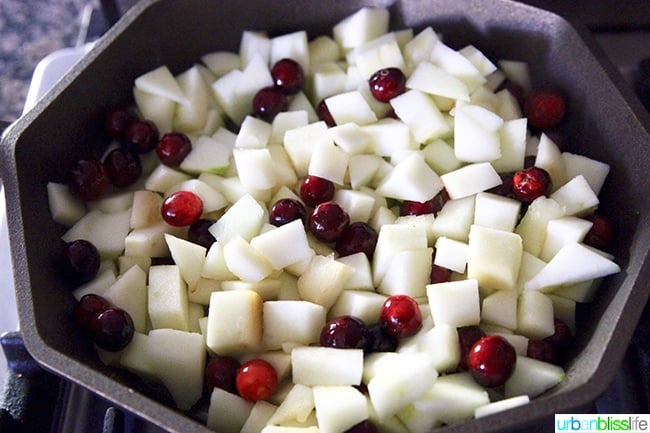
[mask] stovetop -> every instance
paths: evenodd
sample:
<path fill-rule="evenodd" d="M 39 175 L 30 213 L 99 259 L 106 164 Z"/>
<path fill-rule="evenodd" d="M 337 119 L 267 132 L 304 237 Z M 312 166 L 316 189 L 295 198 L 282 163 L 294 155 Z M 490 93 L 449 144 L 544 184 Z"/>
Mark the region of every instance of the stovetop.
<path fill-rule="evenodd" d="M 0 355 L 0 416 L 0 433 L 86 432 L 121 433 L 163 433 L 160 429 L 118 408 L 87 390 L 43 371 L 24 348 L 18 327 L 13 280 L 10 272 L 0 272 L 0 297 L 4 306 L 0 315 L 0 341 L 5 356 Z M 635 15 L 628 5 L 635 5 L 639 0 L 626 0 L 622 15 L 605 19 L 599 8 L 590 9 L 584 20 L 605 52 L 631 85 L 637 79 L 639 62 L 645 58 L 650 58 L 650 9 L 646 4 L 641 13 Z M 599 413 L 650 413 L 650 309 L 646 308 L 617 377 L 610 387 L 595 404 L 592 410 Z M 76 47 L 56 51 L 42 61 L 35 70 L 25 105 L 26 112 L 72 64 L 90 48 L 94 39 L 99 36 L 133 4 L 136 0 L 102 0 L 82 20 L 80 34 L 81 43 Z M 0 269 L 6 270 L 11 267 L 3 191 L 0 183 Z M 581 3 L 565 1 L 560 2 L 531 0 L 526 3 L 562 11 L 574 17 L 585 11 Z M 650 97 L 650 77 L 646 92 Z"/>

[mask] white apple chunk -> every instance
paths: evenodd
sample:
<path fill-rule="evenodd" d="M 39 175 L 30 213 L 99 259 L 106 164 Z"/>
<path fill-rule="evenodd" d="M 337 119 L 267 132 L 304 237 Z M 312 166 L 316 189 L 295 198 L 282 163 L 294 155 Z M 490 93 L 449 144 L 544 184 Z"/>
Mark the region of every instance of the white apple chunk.
<path fill-rule="evenodd" d="M 223 291 L 213 292 L 210 299 L 206 340 L 207 347 L 215 353 L 225 355 L 238 355 L 244 353 L 256 351 L 261 347 L 263 332 L 262 326 L 263 302 L 261 297 L 255 292 L 246 290 L 239 290 L 235 291 Z"/>
<path fill-rule="evenodd" d="M 378 365 L 375 372 L 367 383 L 368 393 L 372 405 L 377 417 L 381 420 L 391 417 L 416 400 L 425 392 L 432 387 L 438 378 L 438 373 L 434 367 L 434 361 L 429 354 L 421 352 L 404 352 L 396 354 Z"/>
<path fill-rule="evenodd" d="M 404 70 L 405 64 L 395 33 L 389 32 L 362 45 L 354 49 L 350 54 L 352 56 L 362 78 L 369 79 L 377 71 L 386 68 L 393 67 Z"/>
<path fill-rule="evenodd" d="M 241 68 L 241 60 L 239 54 L 229 51 L 213 51 L 205 54 L 201 56 L 202 63 L 217 77 L 224 75 L 232 70 Z"/>
<path fill-rule="evenodd" d="M 467 243 L 459 241 L 442 236 L 437 238 L 435 245 L 435 256 L 432 264 L 443 267 L 458 273 L 464 273 L 466 268 L 467 262 L 468 247 Z"/>
<path fill-rule="evenodd" d="M 230 393 L 220 388 L 214 387 L 210 395 L 210 401 L 208 409 L 206 424 L 208 428 L 225 433 L 240 433 L 254 406 L 253 403 L 245 400 L 236 394 Z"/>
<path fill-rule="evenodd" d="M 149 268 L 148 283 L 148 311 L 153 329 L 170 328 L 185 331 L 189 330 L 187 286 L 181 275 L 180 268 L 176 265 L 156 265 Z"/>
<path fill-rule="evenodd" d="M 263 307 L 263 347 L 268 350 L 280 349 L 284 343 L 288 342 L 307 346 L 311 344 L 318 343 L 321 330 L 325 324 L 327 311 L 320 305 L 305 301 L 277 300 L 279 301 L 265 301 Z"/>
<path fill-rule="evenodd" d="M 510 198 L 486 192 L 479 192 L 476 196 L 474 220 L 474 224 L 481 226 L 510 232 L 514 231 L 516 225 L 519 219 L 519 214 L 521 207 L 521 202 Z"/>
<path fill-rule="evenodd" d="M 151 120 L 156 126 L 160 134 L 173 131 L 173 118 L 178 104 L 174 101 L 166 97 L 150 93 L 142 90 L 134 86 L 132 91 L 135 104 L 143 118 Z"/>
<path fill-rule="evenodd" d="M 379 8 L 362 8 L 340 21 L 332 28 L 332 33 L 335 41 L 346 51 L 359 46 L 388 32 L 389 18 L 389 13 L 387 9 Z"/>
<path fill-rule="evenodd" d="M 145 181 L 145 189 L 151 191 L 162 193 L 167 191 L 174 186 L 191 179 L 191 175 L 160 163 L 148 176 Z"/>
<path fill-rule="evenodd" d="M 96 200 L 87 202 L 86 204 L 88 211 L 98 210 L 105 213 L 115 213 L 124 211 L 132 207 L 134 191 L 125 190 L 121 191 L 110 192 L 106 195 Z"/>
<path fill-rule="evenodd" d="M 399 118 L 408 126 L 415 140 L 420 143 L 424 143 L 435 139 L 444 137 L 453 130 L 430 95 L 419 90 L 408 90 L 404 93 L 391 99 L 390 104 Z"/>
<path fill-rule="evenodd" d="M 248 115 L 244 119 L 236 136 L 235 144 L 234 148 L 262 148 L 267 147 L 272 131 L 272 125 L 258 118 Z"/>
<path fill-rule="evenodd" d="M 211 86 L 213 94 L 220 108 L 222 108 L 226 115 L 239 125 L 249 112 L 252 99 L 247 95 L 242 95 L 237 92 L 237 88 L 243 77 L 243 72 L 239 69 L 234 69 L 223 75 L 213 82 Z"/>
<path fill-rule="evenodd" d="M 509 59 L 500 59 L 497 63 L 500 69 L 504 72 L 508 79 L 519 85 L 528 93 L 532 88 L 532 82 L 528 63 L 524 61 Z"/>
<path fill-rule="evenodd" d="M 377 116 L 359 90 L 353 90 L 344 93 L 340 93 L 329 97 L 324 100 L 329 111 L 336 124 L 340 125 L 351 122 L 360 125 L 365 125 L 377 121 Z"/>
<path fill-rule="evenodd" d="M 372 279 L 371 266 L 370 261 L 364 252 L 360 252 L 351 255 L 340 257 L 337 260 L 342 263 L 351 267 L 354 271 L 352 275 L 347 280 L 344 286 L 344 290 L 374 290 Z"/>
<path fill-rule="evenodd" d="M 228 269 L 223 253 L 223 244 L 220 242 L 213 242 L 206 254 L 201 272 L 201 277 L 216 280 L 229 280 L 234 278 L 234 274 Z"/>
<path fill-rule="evenodd" d="M 53 220 L 58 223 L 66 227 L 70 227 L 86 214 L 86 206 L 81 200 L 73 195 L 66 184 L 54 182 L 48 182 L 46 187 L 47 189 L 49 210 Z"/>
<path fill-rule="evenodd" d="M 437 323 L 434 327 L 417 336 L 417 349 L 428 354 L 432 357 L 435 369 L 439 372 L 451 372 L 456 369 L 461 357 L 458 334 L 456 327 L 445 323 Z"/>
<path fill-rule="evenodd" d="M 367 148 L 370 154 L 381 156 L 389 157 L 401 150 L 416 150 L 420 148 L 413 138 L 409 128 L 405 123 L 400 120 L 389 118 L 384 118 L 372 124 L 361 126 L 362 130 L 368 138 Z"/>
<path fill-rule="evenodd" d="M 117 258 L 118 275 L 122 275 L 131 269 L 130 268 L 137 265 L 146 273 L 148 274 L 148 271 L 151 265 L 151 258 L 147 257 L 142 257 L 128 256 L 124 255 Z"/>
<path fill-rule="evenodd" d="M 360 391 L 350 385 L 345 386 L 315 386 L 313 389 L 313 395 L 319 429 L 321 433 L 342 433 L 357 424 L 368 418 L 369 413 L 366 398 Z"/>
<path fill-rule="evenodd" d="M 419 227 L 424 229 L 426 234 L 427 240 L 427 244 L 431 246 L 435 245 L 436 239 L 436 235 L 434 231 L 433 225 L 435 221 L 436 217 L 432 212 L 427 214 L 417 215 L 407 215 L 399 216 L 395 219 L 393 223 L 396 224 L 406 225 Z"/>
<path fill-rule="evenodd" d="M 189 288 L 193 287 L 198 281 L 201 276 L 201 272 L 204 264 L 206 252 L 206 248 L 200 245 L 166 233 L 164 236 L 174 262 L 179 268 L 182 276 Z"/>
<path fill-rule="evenodd" d="M 503 89 L 495 92 L 496 102 L 496 113 L 507 122 L 521 123 L 526 124 L 528 119 L 523 118 L 522 110 L 515 96 L 507 89 Z M 513 140 L 510 134 L 515 131 L 508 131 L 506 135 L 502 134 L 502 150 L 504 146 L 504 140 L 506 141 Z M 520 135 L 516 133 L 512 135 Z M 515 140 L 520 143 L 522 141 Z M 519 130 L 519 127 L 514 128 Z"/>
<path fill-rule="evenodd" d="M 488 295 L 482 300 L 481 317 L 482 322 L 504 327 L 511 330 L 517 329 L 517 316 L 518 294 L 516 290 L 497 290 Z"/>
<path fill-rule="evenodd" d="M 526 212 L 514 231 L 521 236 L 524 250 L 535 256 L 540 256 L 546 236 L 546 228 L 549 221 L 564 216 L 565 212 L 561 205 L 553 199 L 542 196 L 534 200 L 529 206 Z"/>
<path fill-rule="evenodd" d="M 277 185 L 277 179 L 274 168 L 273 160 L 268 148 L 237 148 L 233 150 L 232 154 L 240 181 L 245 188 L 255 190 L 264 190 L 272 188 Z"/>
<path fill-rule="evenodd" d="M 553 305 L 554 317 L 562 321 L 567 324 L 567 325 L 575 336 L 576 326 L 576 306 L 577 302 L 574 300 L 554 294 L 549 294 L 547 295 L 551 300 Z"/>
<path fill-rule="evenodd" d="M 381 283 L 393 259 L 400 251 L 417 248 L 427 248 L 427 240 L 426 231 L 424 227 L 401 224 L 388 224 L 382 226 L 379 232 L 372 263 L 372 267 L 374 283 L 377 286 Z"/>
<path fill-rule="evenodd" d="M 354 272 L 351 267 L 330 257 L 315 255 L 312 259 L 307 269 L 303 274 L 299 276 L 297 283 L 299 293 L 302 299 L 321 305 L 327 309 L 332 307 L 343 290 L 347 281 Z"/>
<path fill-rule="evenodd" d="M 442 424 L 437 415 L 433 413 L 422 411 L 416 408 L 414 404 L 409 404 L 398 412 L 395 416 L 408 430 L 407 431 L 411 433 L 429 433 L 437 427 L 440 427 Z"/>
<path fill-rule="evenodd" d="M 203 172 L 209 172 L 217 174 L 224 174 L 227 170 L 230 164 L 231 154 L 231 148 L 227 145 L 209 136 L 201 135 L 192 145 L 192 149 L 180 164 L 180 168 L 185 172 L 192 173 L 197 175 Z"/>
<path fill-rule="evenodd" d="M 332 200 L 341 206 L 348 215 L 351 223 L 358 222 L 368 222 L 371 217 L 376 204 L 376 199 L 371 194 L 361 191 L 341 188 L 341 189 L 336 190 Z"/>
<path fill-rule="evenodd" d="M 98 249 L 101 258 L 109 259 L 113 259 L 123 254 L 125 247 L 125 240 L 130 230 L 130 222 L 131 210 L 128 209 L 124 211 L 115 213 L 105 213 L 98 210 L 94 210 L 87 213 L 80 219 L 62 235 L 63 241 L 68 242 L 80 239 L 84 239 L 90 242 Z"/>
<path fill-rule="evenodd" d="M 544 294 L 536 291 L 524 290 L 519 296 L 517 311 L 517 333 L 525 336 L 531 339 L 542 339 L 550 336 L 555 332 L 553 304 L 550 298 Z"/>
<path fill-rule="evenodd" d="M 339 297 L 336 302 L 329 311 L 328 318 L 334 318 L 340 316 L 348 315 L 356 317 L 362 320 L 365 324 L 370 325 L 378 321 L 381 309 L 386 299 L 386 297 L 373 291 L 361 290 L 344 290 Z"/>
<path fill-rule="evenodd" d="M 265 210 L 255 198 L 249 194 L 245 194 L 240 199 L 227 209 L 223 216 L 210 227 L 209 231 L 215 239 L 225 245 L 234 237 L 239 236 L 249 241 L 258 234 L 265 220 Z"/>
<path fill-rule="evenodd" d="M 318 121 L 307 125 L 294 128 L 286 131 L 284 137 L 284 146 L 298 176 L 303 177 L 307 175 L 308 170 L 312 157 L 313 150 L 318 143 L 332 144 L 332 138 L 328 132 L 328 128 L 324 121 Z"/>
<path fill-rule="evenodd" d="M 175 192 L 183 190 L 192 192 L 198 196 L 201 200 L 203 213 L 208 213 L 220 210 L 224 208 L 229 204 L 223 194 L 212 187 L 208 184 L 199 179 L 190 179 L 174 186 L 167 191 L 164 196 L 168 196 Z"/>
<path fill-rule="evenodd" d="M 596 196 L 599 194 L 610 170 L 609 164 L 581 155 L 567 152 L 563 152 L 562 155 L 566 172 L 567 179 L 572 179 L 579 175 L 585 176 L 584 177 Z"/>
<path fill-rule="evenodd" d="M 212 279 L 201 277 L 193 287 L 188 287 L 188 300 L 190 303 L 199 304 L 204 306 L 208 306 L 212 292 L 221 290 L 221 281 L 219 281 Z"/>
<path fill-rule="evenodd" d="M 555 295 L 569 299 L 579 303 L 586 303 L 591 302 L 594 300 L 602 279 L 597 279 L 593 280 L 589 280 L 582 282 L 559 287 L 552 292 Z"/>
<path fill-rule="evenodd" d="M 413 153 L 397 164 L 384 178 L 376 188 L 376 192 L 383 196 L 397 199 L 424 202 L 434 197 L 444 187 L 440 177 L 435 173 L 425 161 L 422 155 L 418 153 Z"/>
<path fill-rule="evenodd" d="M 499 132 L 504 122 L 500 117 L 491 111 L 478 105 L 469 104 L 456 107 L 454 114 L 454 145 L 455 155 L 458 160 L 466 162 L 488 162 L 496 160 L 502 156 L 500 135 Z"/>
<path fill-rule="evenodd" d="M 502 183 L 500 176 L 489 162 L 480 162 L 466 165 L 453 171 L 444 174 L 440 176 L 442 182 L 451 199 L 457 199 L 469 196 L 489 189 L 499 185 Z"/>
<path fill-rule="evenodd" d="M 485 289 L 506 290 L 512 290 L 516 288 L 523 250 L 521 237 L 514 233 L 480 226 L 472 225 L 470 229 L 468 245 L 467 274 L 468 278 L 477 280 L 480 286 Z"/>
<path fill-rule="evenodd" d="M 437 381 L 414 403 L 415 407 L 420 410 L 429 412 L 437 415 L 440 421 L 449 424 L 455 423 L 472 417 L 475 409 L 484 405 L 490 403 L 488 392 L 482 387 L 476 383 L 469 373 L 465 372 L 447 374 L 439 377 Z"/>
<path fill-rule="evenodd" d="M 562 367 L 553 364 L 522 356 L 518 356 L 514 371 L 511 376 L 505 384 L 504 392 L 506 398 L 513 397 L 519 395 L 526 395 L 531 399 L 541 394 L 545 391 L 560 383 L 565 378 L 565 373 Z"/>
<path fill-rule="evenodd" d="M 454 77 L 458 79 L 466 85 L 470 93 L 474 91 L 485 83 L 486 79 L 483 73 L 477 69 L 475 65 L 460 52 L 448 46 L 440 40 L 433 46 L 431 57 L 431 62 L 443 69 Z"/>
<path fill-rule="evenodd" d="M 238 53 L 242 66 L 245 67 L 250 63 L 253 58 L 259 56 L 264 62 L 268 64 L 270 59 L 271 40 L 266 33 L 262 31 L 244 30 L 239 43 L 239 49 Z"/>
<path fill-rule="evenodd" d="M 586 281 L 602 278 L 608 275 L 620 272 L 620 267 L 613 261 L 593 250 L 579 243 L 569 243 L 561 248 L 541 271 L 525 284 L 525 290 L 551 290 L 556 287 L 569 285 Z"/>
<path fill-rule="evenodd" d="M 314 398 L 314 393 L 312 387 L 301 384 L 294 384 L 281 403 L 269 419 L 267 425 L 285 425 L 292 421 L 301 423 L 305 422 L 312 413 L 315 407 Z"/>
<path fill-rule="evenodd" d="M 590 186 L 586 179 L 583 175 L 578 175 L 550 194 L 550 198 L 554 200 L 563 208 L 565 215 L 570 216 L 570 215 L 581 216 L 588 215 L 596 209 L 599 203 L 599 199 Z"/>
<path fill-rule="evenodd" d="M 310 70 L 310 74 L 307 79 L 308 93 L 311 101 L 320 101 L 326 98 L 346 91 L 346 73 L 342 67 L 335 61 L 331 61 L 311 66 Z"/>
<path fill-rule="evenodd" d="M 342 149 L 331 142 L 319 142 L 314 146 L 310 162 L 308 168 L 308 174 L 329 180 L 338 185 L 343 185 L 349 159 L 349 155 Z"/>
<path fill-rule="evenodd" d="M 119 362 L 120 366 L 148 380 L 155 382 L 159 382 L 152 363 L 148 356 L 147 350 L 148 340 L 148 335 L 136 331 L 133 336 L 133 338 L 127 347 L 121 351 Z"/>
<path fill-rule="evenodd" d="M 279 279 L 273 278 L 265 278 L 258 281 L 244 281 L 236 279 L 224 281 L 220 281 L 220 288 L 222 291 L 226 291 L 249 290 L 257 293 L 264 301 L 277 299 L 281 288 L 281 283 Z"/>
<path fill-rule="evenodd" d="M 365 153 L 371 138 L 367 130 L 371 126 L 362 127 L 352 122 L 335 126 L 327 130 L 334 143 L 350 155 L 361 155 L 370 156 Z"/>
<path fill-rule="evenodd" d="M 397 252 L 393 257 L 377 290 L 380 293 L 388 295 L 404 294 L 414 298 L 421 298 L 426 296 L 425 286 L 430 282 L 430 276 L 432 261 L 433 248 L 417 248 L 415 249 L 407 249 Z"/>
<path fill-rule="evenodd" d="M 338 61 L 341 57 L 340 48 L 337 42 L 331 37 L 327 35 L 320 35 L 310 40 L 308 43 L 309 56 L 311 65 L 317 65 L 323 63 Z"/>
<path fill-rule="evenodd" d="M 437 325 L 442 324 L 446 324 L 457 327 L 475 325 L 479 324 L 480 320 L 480 307 L 479 288 L 477 280 L 471 279 L 431 284 L 426 286 L 426 293 L 434 323 Z"/>
<path fill-rule="evenodd" d="M 435 95 L 462 101 L 469 101 L 469 96 L 470 92 L 466 84 L 438 65 L 433 64 L 429 61 L 421 61 L 415 68 L 407 80 L 406 85 L 407 89 L 417 90 L 431 95 Z M 434 45 L 434 48 L 439 42 Z"/>
<path fill-rule="evenodd" d="M 281 226 L 262 233 L 251 239 L 250 245 L 264 256 L 274 269 L 278 270 L 301 261 L 311 258 L 311 252 L 304 226 L 300 220 L 296 220 Z M 281 245 L 291 245 L 291 248 L 277 248 Z"/>
<path fill-rule="evenodd" d="M 102 295 L 105 298 L 114 306 L 125 310 L 131 317 L 136 331 L 142 333 L 146 333 L 147 321 L 147 274 L 137 265 L 132 267 L 118 278 Z"/>
<path fill-rule="evenodd" d="M 439 40 L 439 37 L 431 26 L 428 26 L 423 29 L 409 41 L 405 45 L 403 49 L 403 54 L 408 67 L 411 69 L 423 61 L 428 61 L 431 57 L 431 53 L 434 46 Z"/>
<path fill-rule="evenodd" d="M 309 73 L 310 63 L 308 40 L 307 32 L 303 30 L 287 33 L 274 37 L 270 39 L 270 51 L 269 64 L 272 65 L 284 58 L 290 58 L 299 63 L 305 73 Z"/>
<path fill-rule="evenodd" d="M 542 133 L 539 140 L 534 166 L 544 169 L 549 174 L 551 181 L 552 189 L 556 190 L 566 183 L 568 179 L 562 154 L 558 147 L 546 134 Z"/>
<path fill-rule="evenodd" d="M 162 381 L 172 396 L 178 408 L 182 410 L 188 410 L 201 398 L 203 389 L 203 378 L 206 360 L 206 354 L 204 340 L 200 334 L 171 329 L 155 329 L 149 332 L 147 340 L 147 356 L 157 377 Z"/>
<path fill-rule="evenodd" d="M 550 220 L 546 227 L 546 235 L 540 258 L 546 262 L 550 261 L 557 252 L 566 244 L 574 242 L 582 242 L 585 236 L 593 225 L 591 221 L 576 217 L 569 216 L 556 219 Z"/>
<path fill-rule="evenodd" d="M 272 128 L 269 140 L 269 145 L 282 145 L 284 141 L 285 131 L 307 125 L 309 123 L 308 118 L 308 113 L 303 110 L 299 111 L 287 111 L 278 113 L 274 118 L 271 124 Z"/>
<path fill-rule="evenodd" d="M 457 169 L 463 164 L 455 156 L 454 148 L 448 143 L 441 139 L 436 139 L 424 145 L 422 152 L 426 161 L 436 173 L 443 174 Z"/>
<path fill-rule="evenodd" d="M 431 228 L 433 232 L 434 237 L 446 237 L 463 242 L 467 242 L 469 234 L 470 228 L 474 221 L 476 194 L 462 198 L 450 200 L 445 203 L 440 211 L 436 216 Z"/>
<path fill-rule="evenodd" d="M 479 407 L 475 409 L 474 413 L 474 417 L 478 419 L 510 409 L 528 404 L 530 400 L 529 396 L 525 395 L 519 395 L 490 403 Z"/>
<path fill-rule="evenodd" d="M 140 190 L 134 192 L 130 221 L 130 227 L 133 229 L 141 228 L 150 226 L 161 221 L 162 219 L 160 210 L 163 200 L 162 196 L 156 192 L 145 190 Z"/>
<path fill-rule="evenodd" d="M 135 87 L 141 91 L 156 95 L 173 101 L 179 104 L 189 105 L 189 101 L 178 83 L 176 79 L 167 66 L 163 65 L 140 76 L 135 79 Z"/>
<path fill-rule="evenodd" d="M 188 101 L 188 104 L 179 104 L 174 115 L 173 126 L 174 130 L 184 133 L 193 133 L 202 130 L 205 126 L 207 121 L 210 105 L 214 100 L 209 87 L 204 80 L 198 65 L 195 65 L 175 77 L 178 84 Z"/>
<path fill-rule="evenodd" d="M 360 385 L 363 369 L 363 351 L 359 349 L 345 349 L 315 346 L 295 347 L 291 352 L 292 371 L 293 383 L 310 386 L 327 385 Z"/>
<path fill-rule="evenodd" d="M 187 233 L 187 228 L 179 227 L 174 227 L 161 220 L 162 221 L 146 227 L 131 230 L 124 240 L 124 255 L 128 256 L 148 258 L 157 257 L 164 257 L 169 255 L 169 250 L 164 238 L 164 235 L 168 233 L 177 236 L 182 236 Z"/>
<path fill-rule="evenodd" d="M 269 276 L 273 272 L 273 267 L 266 257 L 240 236 L 236 236 L 225 244 L 223 252 L 225 261 L 229 271 L 241 280 L 249 282 L 258 282 Z"/>
<path fill-rule="evenodd" d="M 274 412 L 277 410 L 278 406 L 264 400 L 260 400 L 255 403 L 247 417 L 246 420 L 238 433 L 260 433 L 269 423 L 269 421 Z"/>

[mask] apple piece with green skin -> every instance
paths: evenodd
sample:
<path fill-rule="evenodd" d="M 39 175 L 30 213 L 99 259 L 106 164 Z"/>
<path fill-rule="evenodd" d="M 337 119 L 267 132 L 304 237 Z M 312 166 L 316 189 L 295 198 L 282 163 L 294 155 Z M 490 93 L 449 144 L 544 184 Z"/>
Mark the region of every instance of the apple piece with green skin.
<path fill-rule="evenodd" d="M 253 291 L 243 290 L 239 291 L 213 292 L 210 299 L 207 328 L 207 347 L 216 353 L 236 356 L 248 352 L 259 351 L 262 345 L 263 330 L 262 320 L 263 302 L 261 297 Z"/>
<path fill-rule="evenodd" d="M 201 334 L 171 329 L 155 329 L 149 332 L 146 345 L 147 356 L 152 364 L 153 370 L 171 394 L 178 408 L 182 410 L 188 410 L 201 398 L 203 390 L 203 378 L 206 361 L 205 343 Z M 170 351 L 169 348 L 176 348 Z"/>
<path fill-rule="evenodd" d="M 321 329 L 325 326 L 327 311 L 320 305 L 305 301 L 279 300 L 277 301 L 265 301 L 263 307 L 263 345 L 266 350 L 280 349 L 284 343 L 289 342 L 304 345 L 309 345 L 318 343 L 320 336 Z"/>
<path fill-rule="evenodd" d="M 323 433 L 342 433 L 368 418 L 369 413 L 366 398 L 361 392 L 352 386 L 346 385 L 341 386 L 315 386 L 313 389 L 313 396 L 319 430 Z"/>
<path fill-rule="evenodd" d="M 208 172 L 223 175 L 227 170 L 231 162 L 231 149 L 221 142 L 211 137 L 203 135 L 197 138 L 193 144 L 192 149 L 179 166 L 183 171 L 197 175 L 204 172 Z"/>
<path fill-rule="evenodd" d="M 344 349 L 315 346 L 303 346 L 294 348 L 291 352 L 293 383 L 310 386 L 325 385 L 360 385 L 364 364 L 363 349 Z"/>

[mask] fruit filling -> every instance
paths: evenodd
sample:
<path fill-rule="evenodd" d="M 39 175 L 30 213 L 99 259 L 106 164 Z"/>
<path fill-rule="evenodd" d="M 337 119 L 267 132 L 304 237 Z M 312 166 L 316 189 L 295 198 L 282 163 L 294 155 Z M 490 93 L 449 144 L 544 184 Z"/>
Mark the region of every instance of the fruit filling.
<path fill-rule="evenodd" d="M 226 433 L 281 433 L 283 428 L 328 433 L 421 432 L 467 421 L 499 402 L 503 410 L 537 397 L 564 380 L 566 362 L 576 353 L 576 312 L 598 296 L 599 284 L 621 269 L 606 249 L 616 241 L 615 222 L 606 218 L 598 197 L 610 165 L 573 151 L 568 95 L 552 87 L 531 88 L 527 62 L 490 58 L 474 46 L 452 47 L 431 27 L 389 30 L 389 10 L 365 8 L 336 23 L 331 33 L 310 39 L 301 31 L 280 35 L 244 31 L 239 52 L 208 52 L 186 71 L 173 71 L 163 65 L 136 78 L 132 105 L 109 109 L 103 120 L 107 149 L 100 159 L 89 155 L 71 166 L 69 179 L 47 184 L 53 219 L 66 228 L 59 268 L 75 299 L 74 321 L 94 345 L 101 360 L 169 390 L 168 401 L 192 416 L 200 411 L 209 428 Z"/>

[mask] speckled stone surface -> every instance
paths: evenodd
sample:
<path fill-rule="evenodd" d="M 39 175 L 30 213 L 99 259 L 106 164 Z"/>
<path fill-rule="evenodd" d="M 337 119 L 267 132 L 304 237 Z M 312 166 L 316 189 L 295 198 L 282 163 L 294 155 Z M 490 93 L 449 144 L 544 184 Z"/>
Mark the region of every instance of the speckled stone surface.
<path fill-rule="evenodd" d="M 75 46 L 80 28 L 80 19 L 83 8 L 87 5 L 93 4 L 92 0 L 0 0 L 0 120 L 13 121 L 21 114 L 33 72 L 38 62 L 50 53 L 65 47 Z"/>

